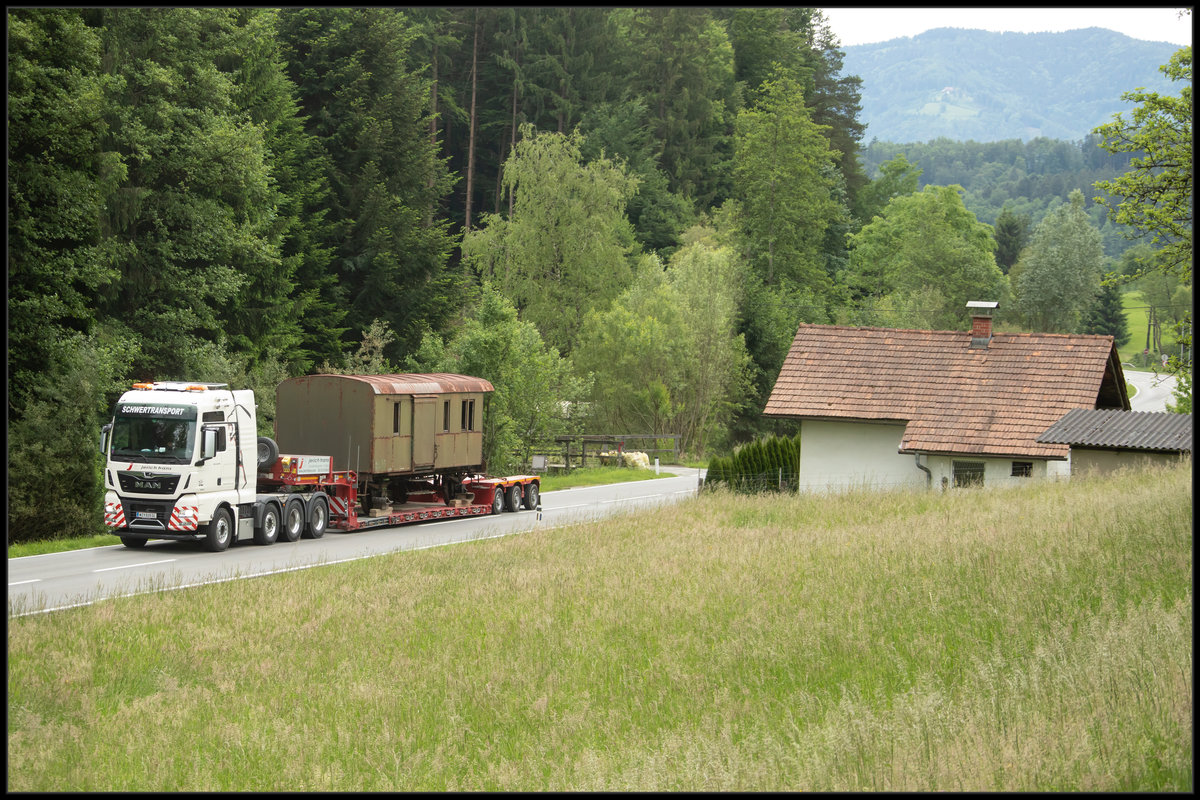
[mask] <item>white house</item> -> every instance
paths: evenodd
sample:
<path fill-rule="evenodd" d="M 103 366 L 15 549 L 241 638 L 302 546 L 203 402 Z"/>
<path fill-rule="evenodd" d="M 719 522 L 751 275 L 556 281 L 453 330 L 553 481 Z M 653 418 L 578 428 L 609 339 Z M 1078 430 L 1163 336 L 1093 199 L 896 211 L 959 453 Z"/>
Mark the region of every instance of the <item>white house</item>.
<path fill-rule="evenodd" d="M 1117 351 L 1112 336 L 992 333 L 991 313 L 996 303 L 971 303 L 974 315 L 971 332 L 801 325 L 765 408 L 765 416 L 799 420 L 801 439 L 799 486 L 809 490 L 994 485 L 1040 477 L 1065 477 L 1070 475 L 1070 445 L 1041 441 L 1037 438 L 1072 408 L 1109 408 L 1129 410 L 1129 399 Z"/>

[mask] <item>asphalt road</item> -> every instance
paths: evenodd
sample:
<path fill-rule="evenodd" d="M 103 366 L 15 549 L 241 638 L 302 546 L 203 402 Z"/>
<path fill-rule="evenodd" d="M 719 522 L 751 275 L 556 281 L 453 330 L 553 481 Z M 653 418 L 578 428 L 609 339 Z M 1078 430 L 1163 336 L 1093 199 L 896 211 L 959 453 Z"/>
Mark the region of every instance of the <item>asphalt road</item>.
<path fill-rule="evenodd" d="M 1160 373 L 1124 370 L 1124 374 L 1127 381 L 1135 386 L 1138 390 L 1135 396 L 1131 398 L 1131 410 L 1142 412 L 1157 412 L 1166 411 L 1166 404 L 1174 401 L 1173 392 L 1176 386 L 1176 376 Z"/>
<path fill-rule="evenodd" d="M 527 532 L 535 528 L 558 527 L 694 497 L 699 485 L 699 470 L 680 467 L 667 468 L 675 477 L 593 487 L 583 487 L 542 493 L 540 510 L 429 522 L 352 532 L 329 530 L 321 540 L 281 541 L 266 547 L 243 542 L 221 553 L 207 553 L 199 543 L 153 541 L 138 551 L 119 545 L 59 553 L 8 559 L 9 616 L 20 616 L 91 604 L 108 598 L 163 591 L 311 568 L 405 550 L 413 550 Z"/>

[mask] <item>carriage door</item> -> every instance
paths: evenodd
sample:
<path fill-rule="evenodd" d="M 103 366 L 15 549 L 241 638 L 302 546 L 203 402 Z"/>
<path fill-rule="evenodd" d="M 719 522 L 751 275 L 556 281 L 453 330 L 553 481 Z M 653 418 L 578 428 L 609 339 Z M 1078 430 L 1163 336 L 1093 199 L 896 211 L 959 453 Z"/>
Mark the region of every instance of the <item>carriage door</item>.
<path fill-rule="evenodd" d="M 413 395 L 412 456 L 412 470 L 433 468 L 435 456 L 435 436 L 438 429 L 436 415 L 438 408 L 438 395 Z"/>

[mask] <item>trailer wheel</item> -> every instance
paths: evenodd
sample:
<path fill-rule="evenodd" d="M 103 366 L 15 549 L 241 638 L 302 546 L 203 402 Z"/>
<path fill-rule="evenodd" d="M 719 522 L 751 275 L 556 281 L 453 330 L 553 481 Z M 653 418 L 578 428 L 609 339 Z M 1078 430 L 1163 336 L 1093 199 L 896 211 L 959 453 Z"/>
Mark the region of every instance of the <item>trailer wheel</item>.
<path fill-rule="evenodd" d="M 228 510 L 223 507 L 215 511 L 211 520 L 207 526 L 205 538 L 205 546 L 207 550 L 214 552 L 224 551 L 228 548 L 232 538 L 232 519 Z"/>
<path fill-rule="evenodd" d="M 120 539 L 123 545 L 128 548 L 135 549 L 139 549 L 145 547 L 149 539 L 139 537 L 121 536 Z"/>
<path fill-rule="evenodd" d="M 505 490 L 505 505 L 507 511 L 514 512 L 520 511 L 521 506 L 521 488 L 520 484 L 513 484 Z"/>
<path fill-rule="evenodd" d="M 324 534 L 328 525 L 329 517 L 328 502 L 324 495 L 318 495 L 312 499 L 308 512 L 308 521 L 305 534 L 308 538 L 317 539 L 321 538 Z"/>
<path fill-rule="evenodd" d="M 539 502 L 539 485 L 535 482 L 531 482 L 526 488 L 524 496 L 524 507 L 531 510 L 536 509 Z"/>
<path fill-rule="evenodd" d="M 492 514 L 500 514 L 504 509 L 505 503 L 503 486 L 496 485 L 492 505 Z"/>
<path fill-rule="evenodd" d="M 275 463 L 279 455 L 279 450 L 277 445 L 273 439 L 264 436 L 257 439 L 257 466 L 260 471 L 265 470 Z"/>
<path fill-rule="evenodd" d="M 303 501 L 298 497 L 293 497 L 288 499 L 284 507 L 281 532 L 284 539 L 289 542 L 299 541 L 304 531 L 305 525 L 305 509 Z"/>
<path fill-rule="evenodd" d="M 280 528 L 278 507 L 272 503 L 268 503 L 264 510 L 261 526 L 256 527 L 254 531 L 254 541 L 260 545 L 269 545 L 274 543 L 278 537 Z"/>

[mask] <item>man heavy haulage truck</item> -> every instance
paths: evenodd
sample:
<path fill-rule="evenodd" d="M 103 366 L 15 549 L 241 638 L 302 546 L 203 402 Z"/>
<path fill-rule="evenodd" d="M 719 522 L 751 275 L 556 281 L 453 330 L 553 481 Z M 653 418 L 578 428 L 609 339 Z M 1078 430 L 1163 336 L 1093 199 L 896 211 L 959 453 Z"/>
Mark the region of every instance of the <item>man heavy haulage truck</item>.
<path fill-rule="evenodd" d="M 275 437 L 257 437 L 255 400 L 252 390 L 231 390 L 224 384 L 173 382 L 137 383 L 117 401 L 112 421 L 102 428 L 100 447 L 105 456 L 105 521 L 129 548 L 143 547 L 149 539 L 196 540 L 214 552 L 226 549 L 232 542 L 252 539 L 263 546 L 282 539 L 320 538 L 328 528 L 349 531 L 434 519 L 470 516 L 538 508 L 540 479 L 532 474 L 497 479 L 484 475 L 482 425 L 485 401 L 493 386 L 486 380 L 461 375 L 442 374 L 316 375 L 288 379 L 277 387 Z"/>

